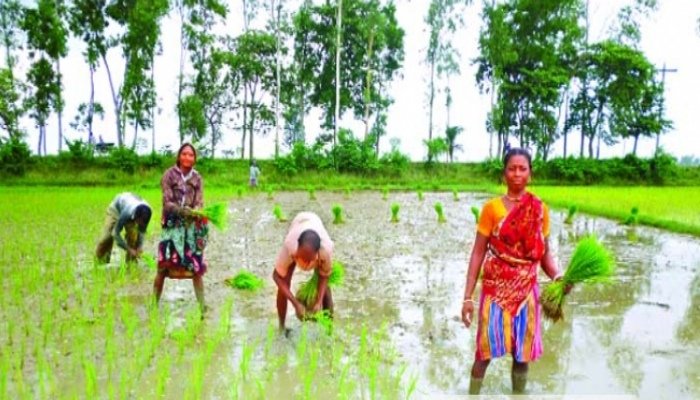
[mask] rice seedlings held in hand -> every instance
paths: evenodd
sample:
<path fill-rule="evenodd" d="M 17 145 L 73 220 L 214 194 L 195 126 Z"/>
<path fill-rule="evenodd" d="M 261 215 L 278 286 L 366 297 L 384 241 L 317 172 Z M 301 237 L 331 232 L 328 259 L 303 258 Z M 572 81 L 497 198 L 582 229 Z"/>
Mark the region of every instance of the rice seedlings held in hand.
<path fill-rule="evenodd" d="M 453 200 L 457 202 L 458 200 L 459 202 L 459 194 L 457 190 L 458 189 L 454 189 L 452 190 L 453 196 Z"/>
<path fill-rule="evenodd" d="M 149 269 L 155 271 L 157 268 L 157 262 L 154 256 L 150 254 L 145 254 L 145 253 L 141 255 L 141 258 Z"/>
<path fill-rule="evenodd" d="M 582 283 L 607 282 L 614 273 L 615 267 L 612 255 L 600 244 L 595 236 L 591 235 L 583 239 L 578 243 L 570 260 L 567 268 L 562 278 L 550 284 L 543 290 L 541 298 L 542 309 L 546 317 L 550 318 L 555 322 L 563 318 L 562 306 L 567 285 Z"/>
<path fill-rule="evenodd" d="M 418 190 L 417 192 L 418 200 L 422 202 L 424 199 L 424 194 L 422 190 Z"/>
<path fill-rule="evenodd" d="M 250 291 L 256 291 L 264 286 L 264 282 L 262 279 L 250 272 L 246 270 L 241 270 L 232 278 L 225 280 L 226 284 L 236 289 Z"/>
<path fill-rule="evenodd" d="M 564 223 L 570 225 L 573 223 L 573 219 L 578 210 L 578 209 L 577 205 L 571 205 L 568 210 L 568 213 L 564 221 Z"/>
<path fill-rule="evenodd" d="M 399 221 L 398 214 L 400 209 L 400 205 L 397 203 L 392 203 L 391 207 L 391 211 L 392 215 L 391 220 L 392 223 L 398 223 Z"/>
<path fill-rule="evenodd" d="M 280 205 L 276 203 L 273 209 L 273 213 L 276 219 L 280 222 L 284 222 L 288 221 L 286 216 L 283 212 Z"/>
<path fill-rule="evenodd" d="M 317 269 L 315 270 L 313 276 L 307 281 L 300 286 L 296 293 L 296 297 L 301 303 L 307 307 L 311 307 L 316 300 L 318 281 L 319 277 Z M 328 279 L 328 287 L 335 287 L 342 286 L 345 274 L 344 267 L 339 261 L 334 261 L 330 275 Z"/>
<path fill-rule="evenodd" d="M 216 227 L 220 230 L 224 231 L 227 226 L 227 216 L 228 210 L 227 203 L 223 202 L 219 202 L 212 204 L 208 205 L 201 209 L 192 211 L 196 216 L 204 217 Z"/>
<path fill-rule="evenodd" d="M 309 187 L 308 190 L 309 200 L 316 200 L 315 189 L 313 187 Z"/>
<path fill-rule="evenodd" d="M 384 187 L 382 190 L 382 200 L 388 200 L 389 189 L 388 187 Z"/>
<path fill-rule="evenodd" d="M 437 215 L 437 221 L 440 223 L 445 223 L 446 219 L 443 212 L 443 206 L 441 202 L 437 202 L 434 204 L 434 208 Z"/>
<path fill-rule="evenodd" d="M 475 206 L 471 206 L 471 208 L 470 209 L 474 217 L 476 223 L 478 223 L 479 222 L 480 212 L 479 208 Z"/>
<path fill-rule="evenodd" d="M 332 212 L 334 216 L 333 224 L 339 224 L 344 223 L 343 213 L 343 209 L 341 205 L 335 203 L 332 207 Z"/>
<path fill-rule="evenodd" d="M 639 217 L 639 208 L 635 206 L 631 208 L 630 215 L 622 222 L 626 225 L 635 225 L 638 223 Z"/>

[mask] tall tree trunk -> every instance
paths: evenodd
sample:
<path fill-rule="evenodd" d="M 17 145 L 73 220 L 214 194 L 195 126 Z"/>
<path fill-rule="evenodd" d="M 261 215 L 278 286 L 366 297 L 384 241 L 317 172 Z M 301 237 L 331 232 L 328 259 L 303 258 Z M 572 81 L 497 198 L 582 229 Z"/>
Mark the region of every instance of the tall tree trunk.
<path fill-rule="evenodd" d="M 241 155 L 240 157 L 242 161 L 245 157 L 245 151 L 246 133 L 248 129 L 247 125 L 248 121 L 247 117 L 248 115 L 248 96 L 247 83 L 244 83 L 243 86 L 244 91 L 243 110 L 242 136 L 241 143 Z"/>
<path fill-rule="evenodd" d="M 600 157 L 600 149 L 601 139 L 601 135 L 598 135 L 597 138 L 596 158 L 597 159 L 601 158 Z"/>
<path fill-rule="evenodd" d="M 435 96 L 435 62 L 434 59 L 431 63 L 430 87 L 429 108 L 429 139 L 427 140 L 432 140 L 433 128 L 433 108 Z"/>
<path fill-rule="evenodd" d="M 253 86 L 250 90 L 251 94 L 250 104 L 251 104 L 250 116 L 249 139 L 249 160 L 252 161 L 254 157 L 254 143 L 255 123 L 256 111 L 257 105 L 255 99 L 256 90 Z"/>
<path fill-rule="evenodd" d="M 57 110 L 58 136 L 58 151 L 61 152 L 62 151 L 63 137 L 63 133 L 62 114 L 63 114 L 62 79 L 60 65 L 60 58 L 57 58 L 55 62 L 56 62 L 57 75 L 58 85 L 58 101 Z"/>
<path fill-rule="evenodd" d="M 334 124 L 333 147 L 335 148 L 337 142 L 338 128 L 340 117 L 340 73 L 341 51 L 342 23 L 342 0 L 337 0 L 337 24 L 336 47 L 336 73 L 335 80 L 336 86 L 335 101 Z"/>
<path fill-rule="evenodd" d="M 42 146 L 44 139 L 44 127 L 42 123 L 39 127 L 39 131 L 37 147 L 37 153 L 40 157 L 42 154 Z"/>
<path fill-rule="evenodd" d="M 636 135 L 634 135 L 633 153 L 634 156 L 638 155 L 637 154 L 637 148 L 639 136 L 637 133 Z"/>
<path fill-rule="evenodd" d="M 157 96 L 154 95 L 154 97 L 151 109 L 151 113 L 152 143 L 152 153 L 156 153 L 155 152 L 156 125 L 155 112 L 157 105 Z M 155 75 L 154 71 L 155 69 L 154 60 L 153 58 L 151 69 L 151 78 L 155 88 Z"/>
<path fill-rule="evenodd" d="M 275 105 L 275 117 L 276 121 L 275 134 L 275 158 L 279 157 L 279 140 L 281 129 L 281 111 L 280 107 L 281 89 L 281 56 L 280 33 L 280 26 L 281 0 L 278 0 L 275 8 L 275 0 L 271 0 L 271 8 L 273 20 L 275 24 L 276 52 L 276 82 Z"/>
<path fill-rule="evenodd" d="M 363 94 L 364 100 L 364 111 L 363 120 L 365 127 L 364 138 L 366 139 L 368 135 L 369 131 L 370 106 L 371 98 L 371 88 L 372 78 L 371 61 L 373 53 L 374 37 L 374 30 L 370 30 L 370 35 L 368 43 L 368 50 L 366 64 L 366 70 L 365 89 Z"/>
<path fill-rule="evenodd" d="M 116 124 L 117 140 L 120 147 L 124 145 L 124 137 L 122 129 L 121 110 L 121 100 L 117 94 L 114 86 L 112 77 L 108 62 L 107 63 L 106 54 L 101 54 L 103 62 L 107 73 L 115 111 Z"/>
<path fill-rule="evenodd" d="M 185 11 L 183 1 L 180 0 L 178 6 L 181 18 L 180 41 L 180 57 L 179 64 L 178 87 L 178 91 L 177 102 L 178 106 L 181 104 L 183 92 L 184 92 L 184 73 L 185 61 L 186 45 L 184 37 L 185 35 Z M 183 122 L 180 110 L 178 110 L 178 134 L 181 146 L 184 141 Z"/>
<path fill-rule="evenodd" d="M 94 117 L 95 91 L 95 86 L 94 81 L 95 67 L 91 65 L 89 69 L 90 83 L 90 95 L 88 107 L 88 113 L 87 117 L 88 127 L 88 143 L 91 137 L 94 141 L 93 123 Z"/>

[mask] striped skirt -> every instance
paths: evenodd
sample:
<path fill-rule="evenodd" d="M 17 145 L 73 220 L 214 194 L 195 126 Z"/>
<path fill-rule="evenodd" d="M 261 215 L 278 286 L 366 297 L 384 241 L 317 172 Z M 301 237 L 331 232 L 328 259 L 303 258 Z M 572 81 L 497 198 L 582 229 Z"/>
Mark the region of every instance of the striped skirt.
<path fill-rule="evenodd" d="M 487 360 L 500 357 L 511 353 L 517 362 L 527 362 L 534 361 L 542 355 L 543 348 L 542 344 L 539 302 L 539 290 L 536 284 L 532 291 L 518 308 L 514 316 L 507 311 L 503 310 L 491 297 L 482 293 L 480 301 L 476 345 L 476 360 Z"/>

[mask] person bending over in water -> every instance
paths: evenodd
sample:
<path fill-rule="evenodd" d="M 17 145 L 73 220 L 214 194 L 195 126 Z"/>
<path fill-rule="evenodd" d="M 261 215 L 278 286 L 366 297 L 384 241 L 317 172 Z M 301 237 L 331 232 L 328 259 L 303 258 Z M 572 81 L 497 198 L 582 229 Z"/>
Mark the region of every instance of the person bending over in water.
<path fill-rule="evenodd" d="M 278 314 L 280 331 L 285 331 L 285 323 L 288 302 L 292 302 L 297 318 L 303 320 L 307 313 L 312 314 L 322 310 L 327 310 L 332 316 L 333 310 L 332 292 L 328 286 L 328 279 L 331 273 L 332 263 L 333 244 L 321 220 L 316 214 L 309 212 L 301 212 L 293 219 L 275 263 L 275 267 L 272 276 L 278 288 L 276 301 Z M 293 294 L 291 290 L 291 281 L 294 271 L 297 266 L 305 271 L 314 270 L 318 275 L 317 297 L 311 308 L 307 309 Z"/>
<path fill-rule="evenodd" d="M 125 192 L 117 195 L 108 207 L 102 235 L 96 249 L 96 258 L 99 263 L 109 263 L 114 242 L 126 252 L 126 259 L 127 263 L 135 262 L 141 255 L 144 238 L 152 213 L 150 206 L 141 198 L 133 193 Z M 121 230 L 125 230 L 125 239 L 121 235 Z"/>

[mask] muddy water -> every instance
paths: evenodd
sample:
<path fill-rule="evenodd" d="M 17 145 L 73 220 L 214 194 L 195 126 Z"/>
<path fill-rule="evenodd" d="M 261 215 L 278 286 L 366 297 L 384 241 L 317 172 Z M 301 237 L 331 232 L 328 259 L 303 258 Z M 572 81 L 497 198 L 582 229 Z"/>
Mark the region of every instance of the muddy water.
<path fill-rule="evenodd" d="M 475 222 L 468 208 L 473 205 L 481 206 L 488 196 L 462 193 L 456 202 L 451 194 L 426 193 L 422 203 L 415 193 L 392 193 L 385 202 L 378 192 L 352 193 L 349 198 L 339 193 L 317 193 L 314 201 L 304 192 L 276 194 L 274 201 L 261 194 L 230 200 L 230 228 L 225 234 L 213 233 L 207 254 L 211 268 L 205 278 L 208 302 L 216 313 L 218 305 L 233 297 L 233 331 L 263 338 L 270 324 L 276 324 L 275 285 L 270 277 L 275 258 L 289 223 L 279 223 L 272 214 L 274 204 L 279 204 L 290 219 L 300 210 L 319 213 L 336 245 L 335 257 L 346 265 L 345 285 L 333 292 L 336 308 L 336 330 L 362 323 L 374 326 L 386 324 L 391 341 L 417 381 L 416 396 L 465 395 L 469 382 L 469 370 L 474 354 L 475 329 L 466 329 L 459 319 L 467 260 L 475 234 Z M 619 271 L 613 284 L 577 287 L 567 299 L 565 322 L 543 324 L 544 357 L 530 366 L 529 394 L 632 395 L 641 398 L 700 398 L 700 239 L 653 229 L 624 227 L 612 221 L 578 215 L 573 226 L 563 225 L 564 213 L 553 210 L 551 245 L 561 266 L 567 262 L 577 238 L 594 232 L 616 256 Z M 510 358 L 494 360 L 487 373 L 482 394 L 510 394 Z M 234 292 L 222 282 L 243 267 L 266 278 L 266 289 L 256 294 Z M 191 283 L 168 281 L 163 298 L 165 304 L 192 300 Z M 277 345 L 293 348 L 302 327 L 290 308 L 287 322 L 293 333 Z M 275 378 L 280 393 L 268 392 L 269 396 L 284 396 L 290 387 L 299 386 L 281 370 Z M 333 225 L 331 207 L 336 202 L 345 208 L 345 224 Z M 437 201 L 443 202 L 447 223 L 437 224 L 433 205 Z M 390 204 L 395 201 L 401 205 L 399 223 L 390 223 Z M 293 285 L 304 280 L 310 275 L 297 272 Z M 228 362 L 234 362 L 240 349 L 232 349 Z M 541 283 L 548 279 L 541 273 Z"/>

